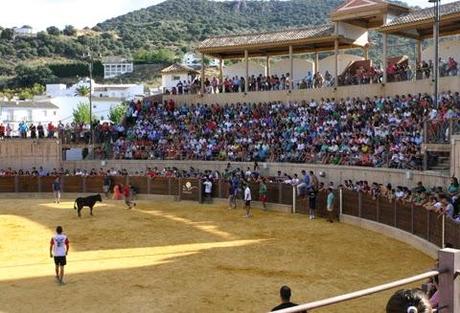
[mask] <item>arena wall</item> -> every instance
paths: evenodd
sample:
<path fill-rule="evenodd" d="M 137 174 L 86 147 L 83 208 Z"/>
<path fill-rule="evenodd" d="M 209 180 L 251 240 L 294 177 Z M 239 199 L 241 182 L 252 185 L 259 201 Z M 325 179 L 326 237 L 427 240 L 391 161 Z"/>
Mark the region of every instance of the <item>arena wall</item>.
<path fill-rule="evenodd" d="M 327 98 L 332 98 L 339 99 L 349 97 L 359 97 L 363 98 L 377 96 L 392 96 L 406 94 L 433 93 L 433 82 L 429 79 L 422 80 L 399 82 L 395 82 L 384 84 L 371 84 L 363 85 L 343 86 L 335 88 L 329 87 L 314 89 L 307 89 L 287 91 L 287 90 L 256 92 L 211 94 L 167 95 L 163 96 L 163 101 L 171 99 L 180 104 L 205 103 L 209 104 L 216 103 L 224 104 L 227 103 L 239 103 L 249 102 L 254 103 L 274 101 L 280 101 L 284 102 L 295 101 L 299 102 L 305 100 Z M 458 91 L 460 84 L 460 76 L 454 77 L 444 77 L 440 78 L 440 91 Z"/>
<path fill-rule="evenodd" d="M 0 140 L 0 168 L 6 168 L 10 167 L 14 169 L 29 169 L 32 167 L 37 167 L 42 166 L 48 169 L 59 166 L 61 159 L 60 145 L 57 139 L 38 139 L 32 140 L 16 139 Z"/>
<path fill-rule="evenodd" d="M 426 186 L 447 186 L 449 183 L 449 176 L 436 173 L 416 171 L 407 171 L 395 169 L 381 168 L 337 166 L 331 165 L 309 164 L 277 163 L 259 163 L 263 175 L 276 176 L 278 171 L 290 174 L 298 173 L 300 175 L 301 170 L 313 170 L 323 182 L 328 182 L 332 181 L 336 186 L 342 183 L 346 179 L 350 179 L 354 181 L 363 180 L 385 184 L 390 183 L 394 186 L 414 186 L 418 181 L 422 181 Z M 96 169 L 102 168 L 106 169 L 113 168 L 120 169 L 125 168 L 131 173 L 138 171 L 144 171 L 149 167 L 157 167 L 161 169 L 165 167 L 175 167 L 181 170 L 187 170 L 191 167 L 204 170 L 205 169 L 224 171 L 227 165 L 228 161 L 189 161 L 167 160 L 163 161 L 155 160 L 110 160 L 106 161 L 64 161 L 63 166 L 68 169 L 72 170 L 77 168 Z M 244 170 L 248 167 L 252 169 L 254 164 L 251 162 L 231 162 L 233 168 L 240 168 Z M 319 176 L 320 172 L 324 173 L 324 177 Z"/>

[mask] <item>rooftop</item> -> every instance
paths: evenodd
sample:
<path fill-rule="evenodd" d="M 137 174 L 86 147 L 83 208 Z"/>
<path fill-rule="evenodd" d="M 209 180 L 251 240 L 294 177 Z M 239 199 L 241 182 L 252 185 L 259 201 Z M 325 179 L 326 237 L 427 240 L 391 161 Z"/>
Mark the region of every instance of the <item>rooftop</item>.
<path fill-rule="evenodd" d="M 103 64 L 114 63 L 132 63 L 132 61 L 130 58 L 121 56 L 105 56 L 104 58 L 103 56 L 101 61 Z"/>
<path fill-rule="evenodd" d="M 434 11 L 433 7 L 429 8 L 422 9 L 414 10 L 407 14 L 397 17 L 388 23 L 382 26 L 380 30 L 384 30 L 396 26 L 401 26 L 418 22 L 427 21 L 431 22 L 434 17 Z M 460 0 L 452 3 L 440 5 L 440 13 L 441 19 L 446 18 L 451 15 L 460 13 Z"/>
<path fill-rule="evenodd" d="M 162 74 L 182 73 L 193 73 L 197 74 L 198 72 L 194 69 L 188 66 L 181 64 L 175 63 L 177 64 L 172 64 L 171 66 L 167 67 L 162 70 L 161 71 Z"/>
<path fill-rule="evenodd" d="M 49 101 L 33 101 L 29 100 L 21 101 L 23 100 L 19 100 L 17 101 L 0 101 L 0 108 L 22 108 L 43 109 L 58 109 L 60 108 Z"/>
<path fill-rule="evenodd" d="M 297 41 L 308 39 L 325 37 L 334 35 L 334 24 L 324 24 L 322 25 L 318 25 L 299 28 L 288 29 L 279 31 L 256 33 L 250 33 L 222 36 L 210 37 L 199 44 L 198 50 L 206 50 L 207 48 L 226 47 L 249 46 L 265 44 L 283 44 L 288 42 Z"/>

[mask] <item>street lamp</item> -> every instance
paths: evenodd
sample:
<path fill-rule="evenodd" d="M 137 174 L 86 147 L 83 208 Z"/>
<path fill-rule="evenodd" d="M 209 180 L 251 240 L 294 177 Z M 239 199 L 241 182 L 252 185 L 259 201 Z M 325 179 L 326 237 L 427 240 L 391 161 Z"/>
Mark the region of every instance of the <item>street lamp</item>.
<path fill-rule="evenodd" d="M 439 72 L 439 39 L 440 17 L 440 12 L 439 8 L 441 0 L 428 0 L 429 3 L 433 3 L 434 17 L 433 39 L 434 49 L 434 64 L 433 73 L 434 93 L 434 97 L 435 105 L 438 106 L 438 94 L 439 86 L 438 88 Z"/>

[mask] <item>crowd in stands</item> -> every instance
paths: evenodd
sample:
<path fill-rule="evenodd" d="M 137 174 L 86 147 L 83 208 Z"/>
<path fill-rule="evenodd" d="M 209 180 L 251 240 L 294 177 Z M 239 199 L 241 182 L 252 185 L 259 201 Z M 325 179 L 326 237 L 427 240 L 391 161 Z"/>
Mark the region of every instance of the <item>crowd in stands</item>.
<path fill-rule="evenodd" d="M 147 101 L 130 103 L 125 126 L 117 131 L 118 138 L 113 142 L 113 155 L 115 159 L 166 159 L 291 162 L 419 169 L 423 159 L 420 150 L 423 139 L 423 122 L 427 119 L 434 121 L 457 117 L 460 107 L 460 94 L 448 92 L 442 95 L 438 105 L 434 104 L 431 97 L 426 95 L 413 95 L 389 97 L 330 99 L 326 99 L 287 103 L 274 102 L 258 103 L 216 104 L 208 105 L 204 104 L 178 105 L 171 101 L 165 104 L 152 103 Z"/>
<path fill-rule="evenodd" d="M 287 73 L 279 75 L 276 74 L 267 76 L 262 74 L 256 75 L 253 74 L 248 77 L 248 91 L 262 91 L 285 90 L 318 88 L 335 86 L 335 80 L 333 76 L 329 71 L 321 72 L 320 71 L 314 72 L 308 71 L 303 79 L 297 80 L 293 80 L 291 74 Z M 415 79 L 429 79 L 432 75 L 434 65 L 432 60 L 426 61 L 424 60 L 413 66 L 409 63 L 407 59 L 402 58 L 400 61 L 388 64 L 386 70 L 388 82 L 394 82 L 405 81 Z M 383 69 L 377 65 L 371 65 L 369 66 L 360 66 L 357 68 L 348 68 L 338 76 L 338 84 L 339 86 L 375 83 L 383 83 Z M 205 93 L 211 94 L 220 93 L 246 92 L 245 87 L 245 78 L 237 76 L 231 77 L 226 77 L 222 80 L 214 76 L 211 78 L 205 78 L 204 85 Z M 176 86 L 171 89 L 166 91 L 167 94 L 195 94 L 200 92 L 201 81 L 199 77 L 192 81 L 179 81 Z M 440 77 L 458 75 L 458 62 L 451 56 L 446 60 L 439 57 L 439 71 Z"/>

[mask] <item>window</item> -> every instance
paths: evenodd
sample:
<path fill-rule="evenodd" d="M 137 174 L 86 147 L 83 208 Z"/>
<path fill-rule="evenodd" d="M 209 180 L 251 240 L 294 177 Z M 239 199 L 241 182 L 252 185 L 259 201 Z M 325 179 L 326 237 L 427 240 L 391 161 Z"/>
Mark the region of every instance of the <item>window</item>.
<path fill-rule="evenodd" d="M 173 76 L 173 80 L 178 81 L 176 80 L 180 80 L 180 76 Z"/>

